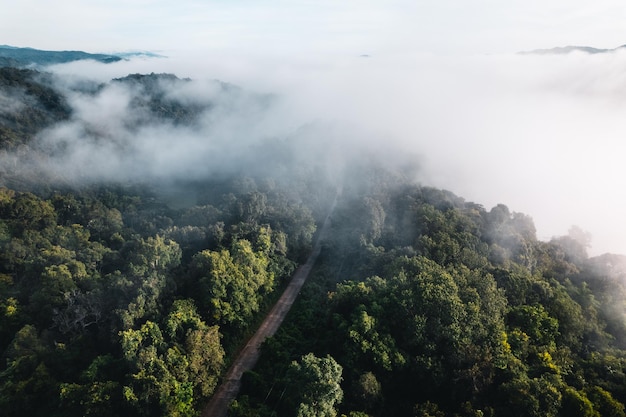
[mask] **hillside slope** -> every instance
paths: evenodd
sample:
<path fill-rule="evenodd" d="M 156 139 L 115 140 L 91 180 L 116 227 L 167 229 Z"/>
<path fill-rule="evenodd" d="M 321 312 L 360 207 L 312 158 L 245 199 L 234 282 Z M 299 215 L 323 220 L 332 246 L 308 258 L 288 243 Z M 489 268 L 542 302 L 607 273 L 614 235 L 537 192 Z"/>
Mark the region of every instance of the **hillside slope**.
<path fill-rule="evenodd" d="M 166 74 L 134 74 L 102 84 L 73 84 L 33 70 L 5 68 L 0 69 L 0 148 L 0 352 L 0 407 L 7 416 L 197 415 L 213 393 L 230 360 L 298 264 L 308 256 L 313 238 L 340 185 L 344 188 L 312 276 L 280 331 L 263 345 L 259 366 L 245 375 L 241 393 L 230 413 L 235 416 L 305 415 L 396 416 L 625 416 L 626 384 L 625 258 L 617 255 L 587 256 L 585 234 L 574 228 L 568 236 L 538 241 L 532 218 L 501 204 L 489 209 L 449 192 L 415 183 L 414 168 L 399 151 L 371 152 L 355 140 L 341 148 L 322 124 L 311 124 L 283 137 L 265 137 L 263 114 L 274 98 L 249 93 L 220 82 L 200 83 Z"/>

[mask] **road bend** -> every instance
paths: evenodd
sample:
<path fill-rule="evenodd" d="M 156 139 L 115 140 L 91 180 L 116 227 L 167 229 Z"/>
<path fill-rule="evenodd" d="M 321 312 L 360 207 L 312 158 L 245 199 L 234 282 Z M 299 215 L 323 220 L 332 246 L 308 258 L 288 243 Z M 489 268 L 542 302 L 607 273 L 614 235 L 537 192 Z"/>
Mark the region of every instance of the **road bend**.
<path fill-rule="evenodd" d="M 295 271 L 287 287 L 255 333 L 249 340 L 232 364 L 210 401 L 204 409 L 201 415 L 203 417 L 226 417 L 229 406 L 236 397 L 240 388 L 243 373 L 252 369 L 260 357 L 260 347 L 265 339 L 274 335 L 282 323 L 298 295 L 321 251 L 321 243 L 327 234 L 330 227 L 330 217 L 335 207 L 339 193 L 334 201 L 330 211 L 322 226 L 314 244 L 313 249 L 306 262 Z"/>

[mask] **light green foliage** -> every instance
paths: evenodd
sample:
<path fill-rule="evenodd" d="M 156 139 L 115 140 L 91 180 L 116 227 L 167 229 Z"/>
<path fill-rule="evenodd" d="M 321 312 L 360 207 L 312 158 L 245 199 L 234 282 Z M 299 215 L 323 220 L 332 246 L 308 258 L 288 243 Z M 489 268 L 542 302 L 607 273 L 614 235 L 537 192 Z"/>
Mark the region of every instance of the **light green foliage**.
<path fill-rule="evenodd" d="M 194 390 L 197 396 L 206 397 L 212 393 L 217 383 L 217 376 L 221 370 L 224 363 L 224 352 L 220 344 L 219 326 L 207 326 L 196 312 L 195 306 L 191 300 L 176 300 L 166 320 L 166 327 L 168 336 L 172 340 L 176 340 L 178 345 L 182 347 L 187 354 L 187 365 L 183 372 L 194 382 Z"/>
<path fill-rule="evenodd" d="M 441 383 L 441 373 L 455 370 L 456 378 L 467 379 L 473 389 L 477 390 L 489 383 L 494 367 L 506 367 L 509 350 L 502 337 L 505 331 L 503 317 L 506 304 L 492 277 L 481 275 L 466 268 L 450 269 L 451 273 L 439 265 L 425 258 L 398 258 L 393 268 L 397 275 L 387 280 L 372 278 L 360 283 L 349 283 L 338 285 L 337 292 L 332 298 L 335 310 L 349 321 L 346 325 L 341 322 L 340 327 L 346 326 L 348 346 L 347 354 L 351 362 L 377 365 L 381 371 L 400 369 L 407 365 L 419 369 L 420 377 L 432 387 Z"/>
<path fill-rule="evenodd" d="M 240 327 L 244 326 L 254 313 L 258 311 L 262 297 L 273 289 L 274 283 L 274 275 L 268 271 L 269 261 L 266 253 L 261 251 L 255 253 L 249 241 L 243 239 L 234 242 L 230 251 L 224 250 L 217 251 L 205 250 L 195 255 L 192 264 L 192 273 L 197 279 L 200 285 L 202 306 L 207 309 L 210 316 L 218 323 Z M 269 242 L 265 242 L 262 237 L 260 247 L 267 250 L 270 246 Z"/>
<path fill-rule="evenodd" d="M 357 347 L 361 353 L 371 358 L 374 363 L 386 370 L 391 370 L 393 367 L 400 366 L 405 363 L 405 359 L 397 349 L 393 339 L 389 334 L 385 334 L 381 335 L 376 328 L 376 319 L 368 314 L 364 306 L 360 306 L 361 308 L 355 312 L 352 324 L 348 330 L 350 339 Z"/>
<path fill-rule="evenodd" d="M 241 325 L 244 317 L 250 314 L 248 308 L 254 308 L 256 296 L 246 284 L 244 276 L 234 263 L 230 253 L 224 249 L 218 252 L 206 250 L 194 256 L 193 269 L 196 274 L 201 276 L 198 281 L 200 285 L 202 305 L 209 310 L 211 316 L 216 322 L 229 324 L 234 323 Z M 246 296 L 253 297 L 246 301 Z"/>
<path fill-rule="evenodd" d="M 542 305 L 524 305 L 511 309 L 508 315 L 509 327 L 513 328 L 517 328 L 528 335 L 533 342 L 538 345 L 554 346 L 558 335 L 559 323 L 554 317 L 551 317 Z"/>
<path fill-rule="evenodd" d="M 220 344 L 220 337 L 217 326 L 208 327 L 197 314 L 191 300 L 178 300 L 174 304 L 165 321 L 165 335 L 161 330 L 158 324 L 148 321 L 137 330 L 127 330 L 121 332 L 122 351 L 134 370 L 129 384 L 125 388 L 125 397 L 138 411 L 145 413 L 149 410 L 162 410 L 166 415 L 183 416 L 195 415 L 196 400 L 208 397 L 213 391 L 217 383 L 217 378 L 223 366 L 224 352 Z"/>
<path fill-rule="evenodd" d="M 342 367 L 329 355 L 323 358 L 319 358 L 310 353 L 303 356 L 300 361 L 295 361 L 290 365 L 288 378 L 293 388 L 297 390 L 296 403 L 300 402 L 296 410 L 297 417 L 335 417 L 337 413 L 334 407 L 343 400 L 343 392 L 340 386 L 342 378 Z"/>

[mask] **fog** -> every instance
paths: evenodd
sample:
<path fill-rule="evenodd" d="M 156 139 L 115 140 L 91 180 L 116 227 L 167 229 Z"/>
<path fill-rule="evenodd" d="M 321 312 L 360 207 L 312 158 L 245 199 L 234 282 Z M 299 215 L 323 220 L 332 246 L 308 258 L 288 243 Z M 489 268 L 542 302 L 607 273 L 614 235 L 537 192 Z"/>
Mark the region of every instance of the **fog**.
<path fill-rule="evenodd" d="M 501 202 L 513 211 L 527 213 L 534 219 L 540 240 L 566 234 L 573 224 L 592 234 L 591 255 L 607 252 L 626 253 L 626 224 L 621 217 L 626 208 L 624 149 L 626 97 L 626 53 L 550 55 L 476 55 L 472 56 L 380 54 L 347 56 L 338 54 L 277 56 L 215 52 L 185 53 L 170 51 L 167 58 L 143 58 L 111 64 L 80 62 L 50 67 L 75 112 L 73 119 L 44 131 L 38 140 L 57 153 L 48 161 L 64 168 L 69 176 L 119 179 L 128 175 L 191 178 L 221 170 L 237 170 L 265 141 L 297 137 L 302 126 L 317 126 L 322 147 L 306 148 L 317 139 L 309 137 L 297 158 L 324 158 L 327 168 L 340 163 L 342 155 L 366 148 L 391 157 L 412 157 L 420 167 L 417 182 L 447 189 L 488 209 Z M 168 72 L 194 80 L 162 85 L 167 97 L 202 108 L 194 125 L 181 125 L 158 119 L 132 106 L 143 92 L 108 80 L 132 73 Z M 85 83 L 87 79 L 108 84 L 96 94 L 79 93 L 72 88 Z M 241 87 L 233 94 L 224 92 L 223 86 L 214 79 Z"/>

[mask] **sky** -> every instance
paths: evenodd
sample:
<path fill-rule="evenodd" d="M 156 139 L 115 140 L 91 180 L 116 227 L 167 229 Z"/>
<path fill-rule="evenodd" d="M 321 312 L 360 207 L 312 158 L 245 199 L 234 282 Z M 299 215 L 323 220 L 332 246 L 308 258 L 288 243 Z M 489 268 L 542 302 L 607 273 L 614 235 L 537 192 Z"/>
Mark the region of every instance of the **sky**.
<path fill-rule="evenodd" d="M 541 239 L 565 234 L 573 224 L 592 234 L 592 254 L 611 252 L 626 253 L 626 223 L 622 218 L 626 210 L 626 170 L 621 157 L 626 154 L 626 125 L 626 53 L 591 55 L 577 53 L 565 56 L 519 56 L 515 52 L 575 44 L 610 49 L 626 44 L 626 5 L 623 1 L 537 0 L 340 1 L 150 1 L 0 0 L 0 44 L 55 50 L 84 50 L 90 52 L 153 51 L 167 58 L 137 60 L 106 66 L 87 63 L 56 67 L 58 73 L 87 75 L 105 80 L 134 72 L 173 72 L 183 77 L 218 79 L 258 92 L 278 94 L 285 99 L 272 118 L 283 132 L 313 120 L 343 121 L 372 133 L 366 139 L 397 146 L 415 154 L 423 168 L 419 182 L 448 189 L 488 208 L 500 203 L 533 217 Z"/>
<path fill-rule="evenodd" d="M 137 0 L 132 2 L 117 0 L 23 0 L 17 1 L 0 0 L 0 37 L 5 44 L 46 49 L 79 49 L 91 52 L 130 50 L 164 50 L 185 49 L 196 50 L 220 48 L 244 52 L 259 48 L 263 51 L 317 53 L 332 51 L 339 53 L 376 53 L 393 50 L 406 53 L 442 52 L 451 54 L 500 53 L 565 44 L 592 44 L 598 47 L 616 47 L 626 38 L 623 22 L 626 15 L 626 7 L 620 0 L 600 0 L 593 2 L 578 0 L 510 0 L 506 2 L 491 0 L 440 0 L 436 1 L 364 0 L 333 1 L 243 0 L 214 1 L 200 0 L 157 1 Z"/>

